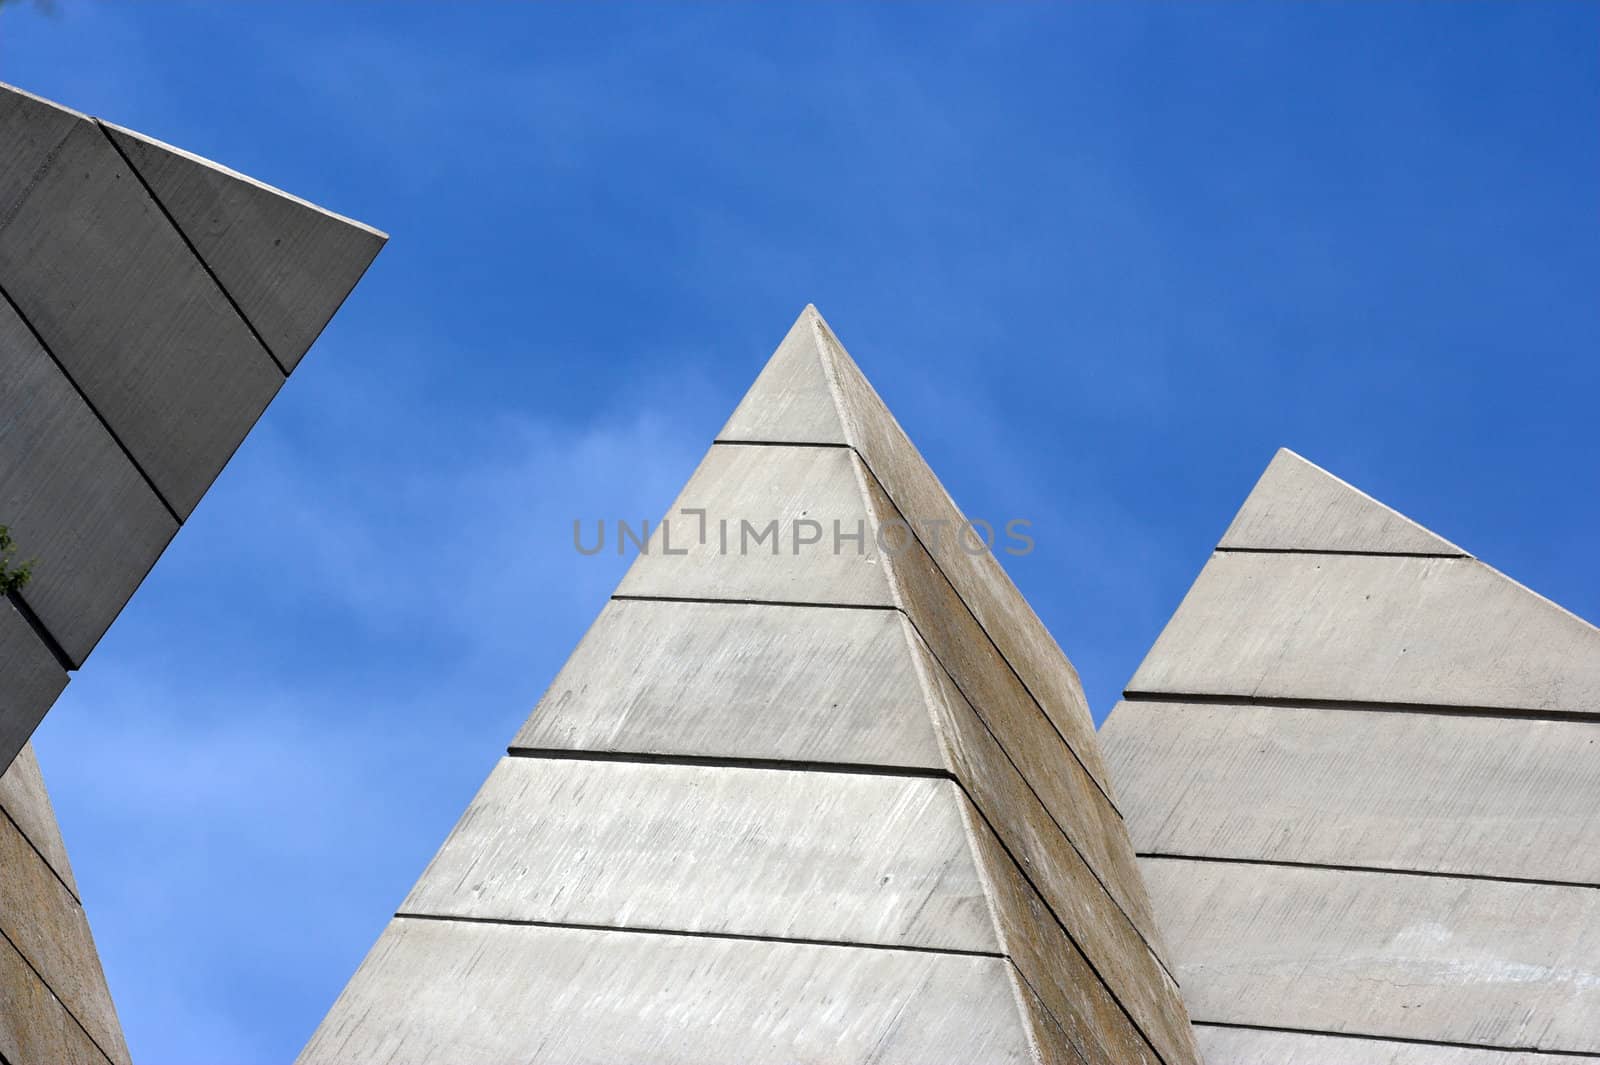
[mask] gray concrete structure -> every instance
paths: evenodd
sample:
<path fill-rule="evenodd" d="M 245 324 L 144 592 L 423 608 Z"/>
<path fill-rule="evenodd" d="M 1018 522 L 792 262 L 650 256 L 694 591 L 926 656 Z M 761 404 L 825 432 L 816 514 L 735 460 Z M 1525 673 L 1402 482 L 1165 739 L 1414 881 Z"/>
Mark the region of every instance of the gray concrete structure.
<path fill-rule="evenodd" d="M 1170 954 L 1209 1065 L 1424 1065 L 1550 1065 L 1600 1057 L 1600 650 L 1600 631 L 1287 451 L 1277 455 L 1135 676 L 1101 733 Z"/>
<path fill-rule="evenodd" d="M 383 235 L 193 156 L 14 89 L 0 85 L 0 397 L 0 523 L 10 528 L 22 556 L 38 559 L 34 576 L 0 623 L 0 663 L 27 663 L 0 683 L 0 768 L 8 764 L 61 689 L 66 671 L 80 667 L 285 379 L 381 247 Z"/>
<path fill-rule="evenodd" d="M 21 558 L 36 560 L 32 581 L 0 603 L 0 943 L 0 1062 L 7 1065 L 125 1065 L 129 1056 L 28 737 L 92 650 L 385 240 L 381 234 L 149 139 L 0 84 L 0 524 L 9 527 Z"/>
<path fill-rule="evenodd" d="M 1075 674 L 993 558 L 902 530 L 965 521 L 818 314 L 809 307 L 785 339 L 597 620 L 301 1055 L 303 1065 L 365 1061 L 674 1062 L 1015 1061 L 1166 1065 L 1198 1062 L 1194 1038 L 1170 974 Z M 779 542 L 742 543 L 741 522 L 760 530 L 776 520 Z M 864 537 L 835 543 L 833 522 Z"/>

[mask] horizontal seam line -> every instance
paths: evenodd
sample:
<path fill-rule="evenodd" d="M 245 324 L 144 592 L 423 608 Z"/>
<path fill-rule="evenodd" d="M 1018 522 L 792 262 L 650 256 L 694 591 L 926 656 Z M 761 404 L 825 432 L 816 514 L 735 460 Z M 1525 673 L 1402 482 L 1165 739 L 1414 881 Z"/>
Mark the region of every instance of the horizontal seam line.
<path fill-rule="evenodd" d="M 1235 694 L 1161 692 L 1126 689 L 1120 698 L 1129 702 L 1168 703 L 1190 703 L 1206 705 L 1239 705 L 1287 709 L 1329 709 L 1376 713 L 1411 713 L 1457 716 L 1491 717 L 1524 720 L 1580 721 L 1600 724 L 1600 713 L 1573 711 L 1443 704 L 1284 697 L 1270 697 Z"/>
<path fill-rule="evenodd" d="M 1226 547 L 1218 545 L 1213 551 L 1221 553 L 1309 555 L 1325 555 L 1355 557 L 1386 557 L 1431 558 L 1463 560 L 1472 560 L 1473 556 L 1463 552 L 1429 552 L 1287 548 L 1247 547 Z"/>
<path fill-rule="evenodd" d="M 513 745 L 507 748 L 508 756 L 518 758 L 665 765 L 834 773 L 895 777 L 907 777 L 956 781 L 954 775 L 944 768 L 833 762 L 645 752 L 593 751 L 564 748 L 529 747 Z"/>
<path fill-rule="evenodd" d="M 1164 852 L 1137 852 L 1136 856 L 1141 859 L 1177 860 L 1212 863 L 1327 870 L 1332 871 L 1368 873 L 1493 882 L 1582 889 L 1600 889 L 1600 884 L 1593 883 L 1495 875 L 1381 867 L 1330 863 L 1303 862 L 1287 860 L 1180 854 Z"/>
<path fill-rule="evenodd" d="M 73 888 L 56 869 L 49 859 L 3 804 L 0 804 L 0 812 L 36 855 L 78 905 L 82 907 L 82 900 Z"/>
<path fill-rule="evenodd" d="M 713 446 L 719 445 L 730 446 L 794 447 L 799 448 L 824 448 L 853 450 L 853 446 L 848 443 L 809 441 L 755 440 L 740 440 L 721 438 L 717 438 L 712 441 Z"/>
<path fill-rule="evenodd" d="M 892 604 L 865 604 L 831 603 L 759 599 L 688 596 L 620 594 L 610 596 L 613 601 L 628 601 L 694 603 L 740 605 L 758 605 L 831 609 L 844 609 L 903 612 L 899 606 Z"/>
<path fill-rule="evenodd" d="M 1528 1046 L 1517 1046 L 1483 1043 L 1472 1043 L 1447 1040 L 1332 1031 L 1291 1027 L 1193 1019 L 1192 1023 L 1197 1026 L 1268 1032 L 1279 1032 L 1327 1037 L 1479 1050 L 1564 1056 L 1573 1056 L 1600 1059 L 1600 1053 L 1590 1051 L 1553 1049 Z"/>
<path fill-rule="evenodd" d="M 63 1011 L 70 1017 L 89 1042 L 109 1064 L 115 1061 L 88 1029 L 84 1023 L 59 995 L 44 975 L 34 964 L 4 929 L 0 927 L 0 936 L 11 948 L 40 982 Z M 99 961 L 97 954 L 95 960 Z"/>
<path fill-rule="evenodd" d="M 699 931 L 583 923 L 416 913 L 400 911 L 394 914 L 395 919 L 524 927 L 559 928 L 593 931 L 751 942 L 784 943 L 803 945 L 867 949 L 1010 960 L 1008 955 L 998 952 L 859 942 L 721 932 Z"/>

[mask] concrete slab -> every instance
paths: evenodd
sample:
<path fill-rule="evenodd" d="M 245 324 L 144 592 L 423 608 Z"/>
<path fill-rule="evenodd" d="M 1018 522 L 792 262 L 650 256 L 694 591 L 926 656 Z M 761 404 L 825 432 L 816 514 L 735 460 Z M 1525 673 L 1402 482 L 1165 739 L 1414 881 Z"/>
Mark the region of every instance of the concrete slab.
<path fill-rule="evenodd" d="M 815 309 L 808 306 L 791 328 L 716 439 L 720 440 L 765 442 L 849 444 L 840 413 L 824 365 L 824 354 L 816 325 Z"/>
<path fill-rule="evenodd" d="M 1221 549 L 1418 554 L 1465 556 L 1466 552 L 1287 449 L 1280 448 L 1219 543 Z"/>
<path fill-rule="evenodd" d="M 648 552 L 637 557 L 617 589 L 619 595 L 868 606 L 893 606 L 875 534 L 876 522 L 863 497 L 852 455 L 847 449 L 716 445 L 711 448 L 668 514 L 667 534 L 653 526 Z M 836 527 L 849 537 L 864 529 L 863 542 L 846 541 L 836 550 L 833 535 Z M 797 521 L 816 523 L 799 527 L 802 541 L 816 533 L 820 540 L 795 547 Z M 683 513 L 699 509 L 705 513 L 706 535 L 701 543 L 698 516 Z"/>
<path fill-rule="evenodd" d="M 1128 686 L 1132 693 L 1168 693 L 1517 709 L 1600 715 L 1600 630 L 1475 560 L 1402 557 L 1217 553 L 1212 557 Z"/>
<path fill-rule="evenodd" d="M 999 948 L 960 812 L 961 794 L 949 780 L 847 773 L 533 758 L 502 759 L 400 909 L 402 913 L 992 952 Z"/>
<path fill-rule="evenodd" d="M 81 665 L 175 533 L 179 525 L 97 417 L 39 345 L 9 304 L 0 298 L 0 511 L 25 554 L 38 560 L 23 597 L 76 667 Z"/>
<path fill-rule="evenodd" d="M 1134 846 L 1141 852 L 1343 865 L 1600 884 L 1600 722 L 1230 705 L 1134 702 L 1120 702 L 1100 731 L 1110 767 L 1122 785 Z"/>
<path fill-rule="evenodd" d="M 392 922 L 299 1058 L 300 1065 L 347 1065 L 351 1062 L 560 1062 L 566 1065 L 615 1065 L 619 1062 L 650 1062 L 654 1065 L 829 1065 L 842 1061 L 870 1061 L 884 1065 L 923 1065 L 935 1061 L 1022 1063 L 1043 1060 L 1031 1044 L 1018 1005 L 1020 986 L 1008 961 L 995 957 L 574 929 L 399 919 Z"/>
<path fill-rule="evenodd" d="M 608 603 L 511 744 L 522 747 L 937 768 L 945 764 L 898 612 L 757 604 L 615 601 Z"/>
<path fill-rule="evenodd" d="M 1408 874 L 1151 858 L 1141 862 L 1156 910 L 1160 914 L 1190 1013 L 1196 1023 L 1218 1022 L 1569 1053 L 1600 1054 L 1600 890 Z"/>
<path fill-rule="evenodd" d="M 98 127 L 78 121 L 27 182 L 25 191 L 0 218 L 0 285 L 181 518 L 187 516 L 283 382 L 283 376 Z M 55 129 L 56 114 L 45 112 L 38 124 Z"/>
<path fill-rule="evenodd" d="M 0 937 L 0 1057 L 12 1065 L 110 1065 L 111 1060 L 101 1053 L 56 997 L 6 939 Z"/>
<path fill-rule="evenodd" d="M 8 769 L 0 777 L 0 808 L 76 897 L 77 888 L 68 857 L 33 748 L 30 743 L 24 745 Z"/>
<path fill-rule="evenodd" d="M 139 133 L 102 122 L 108 133 L 285 369 L 292 371 L 387 241 L 384 234 L 209 161 Z"/>
<path fill-rule="evenodd" d="M 6 679 L 0 686 L 0 767 L 8 767 L 31 736 L 38 723 L 67 685 L 68 675 L 54 656 L 10 601 L 0 598 L 0 676 Z"/>
<path fill-rule="evenodd" d="M 92 1039 L 118 1065 L 127 1065 L 129 1056 L 82 907 L 8 818 L 0 818 L 0 930 Z M 53 1024 L 47 1013 L 41 1023 Z"/>
<path fill-rule="evenodd" d="M 1594 1058 L 1530 1052 L 1493 1050 L 1301 1033 L 1225 1028 L 1197 1024 L 1196 1035 L 1207 1065 L 1593 1065 Z"/>

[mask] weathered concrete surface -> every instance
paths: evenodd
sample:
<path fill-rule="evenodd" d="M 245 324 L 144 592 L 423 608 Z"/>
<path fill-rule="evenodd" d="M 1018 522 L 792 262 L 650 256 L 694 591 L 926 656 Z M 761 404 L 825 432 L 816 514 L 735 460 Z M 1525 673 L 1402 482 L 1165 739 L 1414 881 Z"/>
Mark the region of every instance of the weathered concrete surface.
<path fill-rule="evenodd" d="M 1285 448 L 1278 451 L 1219 543 L 1222 549 L 1419 554 L 1466 556 L 1466 552 Z"/>
<path fill-rule="evenodd" d="M 1576 1053 L 1600 1053 L 1600 892 L 1594 889 L 1393 873 L 1150 858 L 1142 861 L 1153 902 L 1161 917 L 1187 1003 L 1195 1020 Z"/>
<path fill-rule="evenodd" d="M 77 118 L 64 139 L 39 164 L 19 195 L 0 202 L 0 285 L 182 519 L 187 516 L 283 382 L 283 376 L 96 124 Z M 0 90 L 8 105 L 54 131 L 59 122 L 57 110 Z"/>
<path fill-rule="evenodd" d="M 24 745 L 8 769 L 0 777 L 0 808 L 76 898 L 77 888 L 65 848 L 32 746 L 28 743 Z"/>
<path fill-rule="evenodd" d="M 807 306 L 717 439 L 775 442 L 848 444 L 859 454 L 974 615 L 1106 794 L 1113 794 L 1100 761 L 1092 720 L 1075 670 L 990 552 L 977 550 L 966 519 L 873 388 L 813 306 Z"/>
<path fill-rule="evenodd" d="M 737 603 L 614 601 L 608 603 L 513 741 L 512 747 L 580 750 L 937 768 L 945 765 L 899 612 Z"/>
<path fill-rule="evenodd" d="M 950 780 L 848 773 L 531 758 L 502 759 L 400 909 L 404 913 L 580 925 L 668 930 L 998 953 L 998 945 L 962 818 L 960 792 Z"/>
<path fill-rule="evenodd" d="M 846 449 L 714 445 L 666 516 L 670 523 L 664 535 L 659 524 L 653 527 L 648 553 L 639 555 L 617 588 L 617 595 L 679 597 L 847 605 L 893 606 L 874 530 L 876 526 L 860 490 L 854 456 Z M 816 522 L 820 541 L 794 549 L 796 520 Z M 862 546 L 846 540 L 842 550 L 834 550 L 835 521 L 846 536 L 865 530 Z M 706 541 L 700 542 L 698 518 L 681 512 L 699 508 L 707 513 Z M 756 537 L 775 521 L 773 536 L 757 542 Z M 727 539 L 722 538 L 722 521 L 727 522 Z M 816 531 L 806 525 L 805 537 Z"/>
<path fill-rule="evenodd" d="M 342 217 L 241 174 L 131 130 L 103 122 L 108 133 L 283 367 L 292 371 L 387 241 L 386 235 L 359 222 Z"/>
<path fill-rule="evenodd" d="M 933 1061 L 1015 1063 L 1040 1061 L 1019 1014 L 1020 986 L 1004 958 L 576 929 L 397 919 L 391 924 L 298 1060 L 303 1065 L 349 1065 L 354 1062 L 559 1062 L 575 1065 L 649 1062 L 653 1065 L 747 1065 L 870 1061 L 884 1065 L 925 1065 Z"/>
<path fill-rule="evenodd" d="M 8 817 L 0 817 L 0 931 L 102 1050 L 119 1065 L 126 1065 L 129 1056 L 82 907 Z"/>
<path fill-rule="evenodd" d="M 38 559 L 23 597 L 75 666 L 82 664 L 177 530 L 178 524 L 108 432 L 4 299 L 0 299 L 0 504 L 0 512 L 25 557 Z"/>
<path fill-rule="evenodd" d="M 1204 1059 L 1210 1065 L 1593 1065 L 1594 1058 L 1531 1052 L 1503 1051 L 1300 1033 L 1228 1028 L 1196 1024 L 1196 1034 Z"/>
<path fill-rule="evenodd" d="M 1128 686 L 1130 691 L 1518 709 L 1600 715 L 1600 630 L 1473 559 L 1218 553 L 1212 557 Z"/>
<path fill-rule="evenodd" d="M 68 678 L 64 669 L 9 600 L 0 598 L 0 684 L 0 767 L 7 766 L 27 742 L 35 727 L 67 684 Z"/>
<path fill-rule="evenodd" d="M 6 938 L 0 936 L 0 1057 L 11 1065 L 107 1065 L 112 1061 L 99 1051 L 82 1028 Z"/>
<path fill-rule="evenodd" d="M 1455 873 L 1600 884 L 1600 722 L 1257 706 L 1153 703 L 1120 702 L 1101 731 L 1109 764 L 1120 784 L 1135 848 L 1142 852 Z"/>

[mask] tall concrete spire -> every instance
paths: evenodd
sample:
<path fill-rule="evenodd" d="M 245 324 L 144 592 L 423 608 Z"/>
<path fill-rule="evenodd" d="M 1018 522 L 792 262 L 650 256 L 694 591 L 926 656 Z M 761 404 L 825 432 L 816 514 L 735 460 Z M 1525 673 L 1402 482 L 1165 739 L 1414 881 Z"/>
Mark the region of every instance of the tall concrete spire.
<path fill-rule="evenodd" d="M 1575 1065 L 1600 1053 L 1600 631 L 1293 454 L 1280 451 L 1136 674 L 1101 732 L 1151 893 L 1208 1062 L 1214 1065 Z"/>
<path fill-rule="evenodd" d="M 816 311 L 807 308 L 729 421 L 664 520 L 305 1049 L 300 1063 L 509 1061 L 578 1063 L 1017 1062 L 1190 1065 L 1198 1061 L 1073 670 L 1040 623 L 967 523 Z"/>

